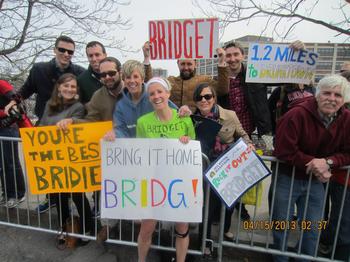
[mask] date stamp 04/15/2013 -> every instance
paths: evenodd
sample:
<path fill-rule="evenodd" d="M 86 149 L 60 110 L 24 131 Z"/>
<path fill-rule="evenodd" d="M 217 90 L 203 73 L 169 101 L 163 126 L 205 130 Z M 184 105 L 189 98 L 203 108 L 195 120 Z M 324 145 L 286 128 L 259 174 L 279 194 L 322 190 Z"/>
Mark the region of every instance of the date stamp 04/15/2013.
<path fill-rule="evenodd" d="M 323 220 L 319 221 L 311 221 L 305 220 L 297 221 L 291 220 L 293 221 L 283 220 L 254 220 L 256 221 L 251 220 L 247 220 L 243 222 L 243 229 L 246 230 L 298 230 L 298 229 L 306 231 L 317 230 L 324 230 L 327 228 L 328 222 Z"/>

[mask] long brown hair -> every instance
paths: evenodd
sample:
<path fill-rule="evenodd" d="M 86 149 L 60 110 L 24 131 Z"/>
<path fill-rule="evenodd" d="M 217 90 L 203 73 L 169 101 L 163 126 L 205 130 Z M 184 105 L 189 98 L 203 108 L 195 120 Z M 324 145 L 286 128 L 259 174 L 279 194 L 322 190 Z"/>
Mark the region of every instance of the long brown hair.
<path fill-rule="evenodd" d="M 66 102 L 64 102 L 63 97 L 59 96 L 59 92 L 58 89 L 60 85 L 69 81 L 74 80 L 77 82 L 77 80 L 76 76 L 70 73 L 66 73 L 62 75 L 61 75 L 57 81 L 56 82 L 51 97 L 47 103 L 48 103 L 49 109 L 49 115 L 52 115 L 56 113 L 60 112 L 67 106 L 73 104 L 78 101 L 78 98 L 74 98 Z M 77 94 L 79 94 L 79 88 L 77 84 Z"/>

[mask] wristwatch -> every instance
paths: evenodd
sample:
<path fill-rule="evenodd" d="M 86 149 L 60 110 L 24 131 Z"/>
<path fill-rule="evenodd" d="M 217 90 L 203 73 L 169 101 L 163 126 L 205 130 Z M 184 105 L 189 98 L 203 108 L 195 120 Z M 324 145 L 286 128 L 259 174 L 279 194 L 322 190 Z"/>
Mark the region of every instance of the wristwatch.
<path fill-rule="evenodd" d="M 330 170 L 333 166 L 334 164 L 334 163 L 332 159 L 327 158 L 326 161 L 327 165 L 328 164 Z"/>

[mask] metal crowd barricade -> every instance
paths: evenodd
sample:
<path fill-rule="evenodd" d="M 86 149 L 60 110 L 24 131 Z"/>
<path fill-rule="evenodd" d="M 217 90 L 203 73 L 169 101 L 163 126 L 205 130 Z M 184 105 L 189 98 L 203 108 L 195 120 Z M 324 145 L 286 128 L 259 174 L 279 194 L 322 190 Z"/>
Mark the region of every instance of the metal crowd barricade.
<path fill-rule="evenodd" d="M 271 230 L 261 230 L 260 226 L 255 230 L 255 226 L 265 222 L 269 225 L 272 225 L 272 215 L 267 206 L 263 211 L 254 205 L 253 211 L 253 215 L 250 222 L 253 228 L 252 229 L 242 225 L 247 225 L 247 223 L 241 221 L 240 216 L 241 209 L 239 212 L 238 219 L 233 219 L 234 223 L 230 227 L 234 230 L 235 240 L 231 242 L 223 240 L 223 233 L 225 209 L 227 209 L 222 204 L 218 239 L 214 241 L 214 245 L 218 250 L 218 261 L 222 261 L 223 249 L 236 248 L 252 251 L 295 258 L 315 261 L 343 261 L 334 259 L 339 231 L 341 227 L 341 219 L 344 208 L 349 208 L 344 206 L 347 186 L 345 186 L 342 195 L 342 201 L 339 213 L 339 218 L 337 222 L 336 231 L 334 237 L 334 243 L 330 254 L 326 258 L 319 253 L 319 244 L 321 237 L 322 230 L 319 230 L 317 238 L 316 250 L 313 256 L 307 255 L 301 253 L 301 242 L 297 242 L 296 248 L 293 250 L 294 243 L 303 237 L 305 230 L 300 230 L 300 226 L 305 227 L 306 220 L 305 222 L 306 207 L 304 214 L 303 212 L 301 221 L 297 221 L 297 229 L 289 232 L 289 240 L 287 241 L 287 226 L 284 231 L 284 241 L 282 247 L 286 241 L 289 248 L 286 250 L 278 250 L 273 247 L 273 239 Z M 275 175 L 277 178 L 272 180 L 271 191 L 271 210 L 278 199 L 276 199 L 274 194 L 279 172 L 278 171 L 280 162 L 275 157 L 262 156 L 263 160 L 267 163 L 275 163 Z M 305 202 L 306 206 L 309 204 L 309 198 L 311 177 L 311 173 L 308 181 L 307 196 Z M 350 170 L 349 166 L 342 169 L 347 170 L 345 185 L 348 183 Z M 325 196 L 322 208 L 322 215 L 323 217 L 327 199 Z M 288 211 L 290 210 L 291 200 L 291 190 L 290 190 L 288 207 L 286 207 Z M 292 190 L 294 179 L 295 168 L 293 168 L 292 181 L 290 187 Z M 329 181 L 325 185 L 325 194 L 326 196 L 329 189 Z M 268 203 L 267 197 L 261 201 L 263 202 Z M 270 190 L 265 186 L 265 191 Z M 346 261 L 350 261 L 349 257 Z M 290 213 L 286 215 L 289 217 Z"/>
<path fill-rule="evenodd" d="M 23 156 L 21 153 L 21 140 L 18 138 L 0 137 L 1 155 L 2 156 L 1 163 L 4 164 L 2 145 L 4 141 L 10 141 L 12 144 L 12 156 L 14 143 L 18 143 L 22 169 L 26 180 L 26 201 L 13 208 L 9 208 L 4 205 L 0 206 L 0 225 L 10 226 L 20 228 L 44 232 L 58 235 L 63 225 L 60 224 L 57 213 L 55 208 L 49 208 L 47 212 L 41 214 L 37 208 L 40 203 L 45 197 L 45 195 L 31 195 L 28 188 L 29 183 L 25 168 Z M 137 246 L 137 235 L 139 231 L 140 221 L 112 220 L 94 218 L 94 229 L 92 235 L 85 231 L 85 217 L 83 217 L 83 225 L 82 234 L 68 233 L 70 235 L 86 239 L 95 240 L 99 237 L 99 232 L 102 227 L 107 225 L 106 236 L 101 237 L 107 242 L 121 245 L 132 246 Z M 175 237 L 173 223 L 159 222 L 154 236 L 151 248 L 168 251 L 175 251 Z M 202 243 L 205 241 L 204 236 L 198 229 L 202 227 L 197 224 L 192 224 L 190 231 L 191 242 L 188 254 L 203 255 Z M 72 200 L 70 202 L 70 214 L 72 218 L 77 212 Z M 90 192 L 88 196 L 91 206 L 97 206 L 97 197 L 93 203 Z M 5 178 L 10 175 L 16 176 L 15 169 L 11 174 L 7 174 L 1 170 L 0 171 Z M 206 165 L 210 164 L 204 154 L 203 160 Z M 48 196 L 49 205 L 51 206 L 51 198 Z M 208 216 L 208 211 L 203 211 L 206 216 Z M 206 228 L 206 223 L 203 223 L 203 228 Z M 204 221 L 208 221 L 205 217 Z M 61 208 L 59 205 L 57 208 Z M 1 189 L 6 190 L 6 188 Z"/>
<path fill-rule="evenodd" d="M 285 250 L 278 250 L 273 247 L 273 239 L 271 230 L 251 229 L 247 228 L 247 222 L 240 219 L 241 208 L 232 217 L 231 231 L 233 231 L 235 238 L 233 242 L 225 241 L 223 237 L 225 206 L 221 206 L 220 220 L 216 236 L 212 236 L 212 239 L 207 239 L 207 234 L 208 226 L 209 198 L 210 192 L 208 183 L 203 183 L 205 187 L 204 192 L 204 196 L 203 221 L 202 225 L 194 224 L 190 226 L 190 243 L 189 254 L 199 255 L 203 255 L 207 242 L 210 242 L 217 251 L 217 261 L 223 261 L 223 251 L 234 254 L 234 248 L 274 255 L 279 255 L 291 257 L 299 259 L 308 259 L 314 261 L 339 261 L 334 259 L 339 231 L 342 225 L 340 223 L 343 210 L 350 207 L 344 206 L 345 196 L 347 187 L 344 187 L 340 209 L 340 215 L 336 227 L 334 239 L 335 243 L 330 253 L 330 257 L 323 257 L 319 255 L 318 248 L 313 256 L 306 255 L 301 253 L 301 244 L 297 245 L 295 250 L 290 249 L 302 236 L 305 231 L 299 230 L 295 230 L 289 233 L 289 238 L 287 242 L 286 232 L 284 239 L 289 248 Z M 41 214 L 36 208 L 44 197 L 44 195 L 37 196 L 29 195 L 28 186 L 26 186 L 26 200 L 14 208 L 9 208 L 5 206 L 0 206 L 0 225 L 10 226 L 20 228 L 45 232 L 57 235 L 62 225 L 58 224 L 57 214 L 55 209 L 49 209 L 48 212 Z M 94 230 L 93 234 L 89 234 L 83 229 L 83 234 L 72 234 L 70 235 L 92 240 L 96 240 L 98 236 L 98 232 L 102 225 L 106 225 L 108 230 L 106 232 L 106 242 L 129 246 L 137 246 L 137 236 L 140 224 L 139 221 L 111 220 L 100 219 L 96 218 L 94 221 Z M 172 223 L 159 222 L 154 236 L 151 248 L 168 251 L 175 251 L 175 237 Z M 268 206 L 267 194 L 264 194 L 261 207 L 256 206 L 250 206 L 249 211 L 251 215 L 250 223 L 264 221 L 271 224 L 272 220 Z M 9 140 L 12 144 L 12 150 L 11 155 L 14 156 L 14 143 L 19 143 L 19 152 L 21 152 L 20 142 L 19 138 L 0 137 L 0 150 L 2 167 L 4 164 L 4 158 L 3 143 Z M 275 162 L 275 173 L 278 178 L 279 172 L 279 161 L 273 157 L 262 156 L 263 159 L 267 165 Z M 274 190 L 276 187 L 276 179 L 272 181 L 271 202 L 271 210 L 278 199 L 275 199 Z M 16 175 L 16 171 L 14 167 L 12 173 L 7 175 L 2 168 L 0 171 L 5 181 L 7 177 Z M 267 192 L 270 185 L 268 178 L 263 181 L 264 185 L 264 191 Z M 71 201 L 70 207 L 72 216 L 76 211 L 75 207 Z M 346 166 L 347 173 L 345 186 L 349 179 L 350 168 Z M 27 178 L 21 153 L 20 154 L 24 176 Z M 210 165 L 208 159 L 204 154 L 203 158 L 206 165 Z M 320 240 L 322 231 L 319 231 L 317 239 L 317 247 Z M 322 213 L 323 213 L 326 203 L 325 200 L 322 207 Z M 330 184 L 327 183 L 325 188 L 327 192 Z M 2 191 L 6 190 L 6 183 L 2 187 Z M 95 203 L 89 202 L 96 206 L 97 202 L 95 198 Z M 308 205 L 308 196 L 305 201 Z"/>

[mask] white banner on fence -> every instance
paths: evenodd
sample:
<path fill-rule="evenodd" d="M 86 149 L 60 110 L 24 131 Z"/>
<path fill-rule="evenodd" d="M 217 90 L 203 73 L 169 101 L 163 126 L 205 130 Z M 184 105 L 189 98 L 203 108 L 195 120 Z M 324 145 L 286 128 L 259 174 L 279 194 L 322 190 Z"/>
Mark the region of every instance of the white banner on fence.
<path fill-rule="evenodd" d="M 218 44 L 219 23 L 217 18 L 204 18 L 200 19 L 167 20 L 149 21 L 149 41 L 151 45 L 150 53 L 153 60 L 190 58 L 197 59 L 207 59 L 214 58 Z"/>
<path fill-rule="evenodd" d="M 203 193 L 202 188 L 202 160 L 200 144 L 198 141 L 191 141 L 187 144 L 182 144 L 176 139 L 116 139 L 115 143 L 103 141 L 101 145 L 102 168 L 101 217 L 115 219 L 153 219 L 178 222 L 202 222 Z"/>
<path fill-rule="evenodd" d="M 241 139 L 236 142 L 234 146 L 214 163 L 206 172 L 205 176 L 212 186 L 212 187 L 222 199 L 229 208 L 249 189 L 265 177 L 271 174 L 271 172 L 265 165 L 257 154 L 249 149 L 242 139 Z"/>
<path fill-rule="evenodd" d="M 287 45 L 263 43 L 250 43 L 249 47 L 246 77 L 246 82 L 273 83 L 293 83 L 310 84 L 314 77 L 318 55 L 317 53 L 306 50 L 294 50 Z"/>

